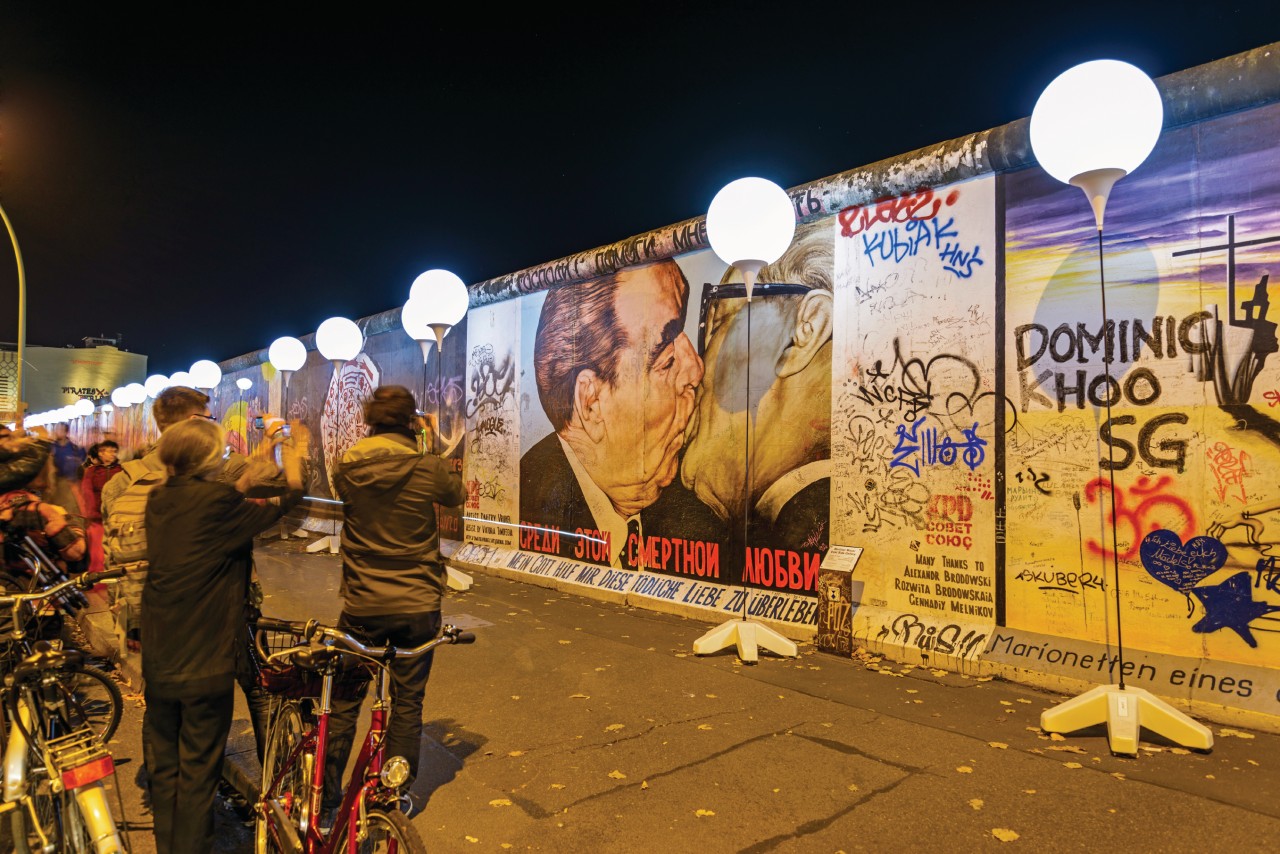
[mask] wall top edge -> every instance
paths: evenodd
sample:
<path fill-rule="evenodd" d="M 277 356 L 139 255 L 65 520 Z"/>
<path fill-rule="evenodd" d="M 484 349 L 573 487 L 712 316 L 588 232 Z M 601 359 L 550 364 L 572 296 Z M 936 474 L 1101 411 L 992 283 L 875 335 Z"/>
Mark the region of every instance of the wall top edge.
<path fill-rule="evenodd" d="M 924 147 L 788 189 L 799 222 L 834 215 L 847 208 L 926 187 L 948 184 L 986 175 L 1018 170 L 1036 164 L 1029 140 L 1029 116 L 1004 125 Z M 631 265 L 657 261 L 709 247 L 703 215 L 468 286 L 472 309 L 557 287 L 587 281 Z M 1155 79 L 1165 107 L 1165 131 L 1280 101 L 1280 41 Z M 399 327 L 399 307 L 358 320 L 367 336 Z M 223 371 L 245 370 L 266 361 L 266 348 L 222 362 Z"/>

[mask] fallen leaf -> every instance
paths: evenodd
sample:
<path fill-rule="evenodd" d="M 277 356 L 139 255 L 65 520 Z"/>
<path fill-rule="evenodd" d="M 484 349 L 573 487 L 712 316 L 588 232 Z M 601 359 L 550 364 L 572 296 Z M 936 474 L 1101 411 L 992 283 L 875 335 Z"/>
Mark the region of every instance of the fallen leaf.
<path fill-rule="evenodd" d="M 518 695 L 512 695 L 511 698 L 513 700 L 520 700 L 522 696 Z"/>
<path fill-rule="evenodd" d="M 625 724 L 618 723 L 614 723 L 609 725 L 605 727 L 605 731 L 616 731 L 625 728 Z"/>
<path fill-rule="evenodd" d="M 647 790 L 649 787 L 647 781 L 642 781 L 640 788 L 643 790 Z"/>
<path fill-rule="evenodd" d="M 518 757 L 524 755 L 525 751 L 520 750 L 509 751 L 508 756 L 511 757 Z"/>
<path fill-rule="evenodd" d="M 1057 742 L 1066 740 L 1065 736 L 1058 733 L 1050 733 L 1049 736 L 1050 740 Z"/>
<path fill-rule="evenodd" d="M 1015 831 L 1005 828 L 994 828 L 992 831 L 993 836 L 1003 842 L 1009 842 L 1017 840 L 1020 836 Z"/>
<path fill-rule="evenodd" d="M 713 729 L 712 725 L 706 723 L 698 725 L 697 730 L 711 730 Z"/>
<path fill-rule="evenodd" d="M 504 798 L 490 800 L 489 805 L 493 807 L 498 807 L 511 806 L 512 802 L 508 799 Z"/>
<path fill-rule="evenodd" d="M 570 695 L 570 699 L 590 699 L 589 695 L 578 693 L 576 694 Z"/>
<path fill-rule="evenodd" d="M 626 775 L 621 772 L 617 770 L 613 770 L 615 771 L 610 772 L 607 776 L 614 779 L 626 779 Z"/>
<path fill-rule="evenodd" d="M 848 791 L 855 792 L 859 790 L 859 787 L 855 784 L 852 783 L 847 786 Z"/>
<path fill-rule="evenodd" d="M 1024 698 L 1018 698 L 1017 702 L 1023 704 L 1031 704 L 1032 700 Z"/>
<path fill-rule="evenodd" d="M 1022 791 L 1027 794 L 1032 794 L 1032 795 L 1037 793 L 1037 790 L 1033 789 L 1027 789 Z"/>
<path fill-rule="evenodd" d="M 569 640 L 562 640 L 564 639 L 557 641 L 561 645 L 570 645 L 572 642 Z"/>
<path fill-rule="evenodd" d="M 705 817 L 714 816 L 715 812 L 709 810 L 699 809 L 695 811 L 695 815 L 699 817 Z"/>
<path fill-rule="evenodd" d="M 1245 732 L 1230 728 L 1223 728 L 1219 730 L 1219 736 L 1228 737 L 1232 736 L 1244 739 L 1255 739 L 1255 734 Z"/>
<path fill-rule="evenodd" d="M 500 842 L 500 847 L 504 849 L 510 849 L 514 846 L 510 843 L 505 842 L 501 843 Z"/>
<path fill-rule="evenodd" d="M 480 840 L 477 838 L 469 835 L 465 836 L 466 841 L 473 843 L 476 843 Z"/>
<path fill-rule="evenodd" d="M 561 790 L 566 788 L 566 784 L 556 783 L 552 783 L 554 784 L 550 784 L 550 788 L 557 790 Z"/>
<path fill-rule="evenodd" d="M 719 697 L 715 694 L 705 694 L 705 698 L 715 699 Z"/>
<path fill-rule="evenodd" d="M 1012 706 L 1013 704 L 1012 702 L 1004 700 L 1000 700 L 1002 701 L 999 701 L 1002 706 Z"/>
<path fill-rule="evenodd" d="M 948 675 L 948 671 L 942 670 L 930 670 L 931 675 L 938 677 L 944 677 Z"/>
<path fill-rule="evenodd" d="M 1077 754 L 1083 754 L 1087 753 L 1084 749 L 1073 745 L 1063 745 L 1061 746 L 1052 746 L 1046 749 L 1051 751 L 1064 752 L 1069 752 Z"/>
<path fill-rule="evenodd" d="M 975 811 L 983 809 L 984 804 L 984 800 L 975 798 L 968 801 L 969 806 Z"/>
<path fill-rule="evenodd" d="M 960 766 L 955 769 L 959 773 L 972 773 L 973 771 L 972 767 L 968 766 Z"/>
<path fill-rule="evenodd" d="M 1126 779 L 1126 775 L 1121 772 L 1112 772 L 1111 776 L 1117 779 L 1122 780 Z"/>
<path fill-rule="evenodd" d="M 1216 776 L 1212 774 L 1207 774 L 1206 773 L 1205 778 L 1209 780 L 1216 780 Z"/>
<path fill-rule="evenodd" d="M 1008 749 L 1008 744 L 1000 742 L 992 741 L 993 742 L 988 742 L 989 746 L 996 749 Z"/>
<path fill-rule="evenodd" d="M 1064 767 L 1074 769 L 1078 769 L 1083 767 L 1082 763 L 1074 762 L 1063 762 Z"/>
<path fill-rule="evenodd" d="M 1254 760 L 1251 759 L 1247 760 L 1248 764 L 1254 765 L 1255 766 L 1259 766 L 1259 763 Z"/>
<path fill-rule="evenodd" d="M 984 676 L 982 677 L 978 677 L 976 681 L 981 682 L 988 682 L 993 680 L 994 676 Z"/>

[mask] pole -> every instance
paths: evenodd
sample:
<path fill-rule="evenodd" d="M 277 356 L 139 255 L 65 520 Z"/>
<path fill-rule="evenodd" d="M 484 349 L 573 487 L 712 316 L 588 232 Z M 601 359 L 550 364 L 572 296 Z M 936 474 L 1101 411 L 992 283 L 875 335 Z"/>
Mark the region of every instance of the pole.
<path fill-rule="evenodd" d="M 1124 673 L 1124 651 L 1122 637 L 1122 626 L 1120 580 L 1118 562 L 1118 546 L 1115 489 L 1114 443 L 1108 442 L 1111 528 L 1113 541 L 1112 558 L 1115 584 L 1117 646 L 1118 657 L 1120 666 L 1117 685 L 1121 691 L 1125 690 Z M 1108 316 L 1106 299 L 1103 244 L 1103 232 L 1100 226 L 1098 232 L 1098 253 L 1102 316 L 1104 341 L 1108 333 Z M 1109 356 L 1104 345 L 1103 356 L 1104 372 L 1107 382 L 1106 413 L 1110 430 L 1112 422 L 1111 405 L 1113 381 L 1109 367 Z"/>
<path fill-rule="evenodd" d="M 8 215 L 0 205 L 0 218 L 3 218 L 14 251 L 17 268 L 19 297 L 18 303 L 17 363 L 16 368 L 15 393 L 16 421 L 21 425 L 25 416 L 25 409 L 23 379 L 23 371 L 25 356 L 25 337 L 26 297 L 25 274 L 22 256 L 17 238 Z"/>

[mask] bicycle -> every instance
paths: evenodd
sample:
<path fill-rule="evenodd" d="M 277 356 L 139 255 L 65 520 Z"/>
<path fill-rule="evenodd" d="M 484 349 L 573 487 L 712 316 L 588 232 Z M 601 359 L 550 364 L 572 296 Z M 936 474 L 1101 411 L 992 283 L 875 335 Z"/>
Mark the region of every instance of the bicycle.
<path fill-rule="evenodd" d="M 314 621 L 294 622 L 264 618 L 258 619 L 257 646 L 265 665 L 278 680 L 274 690 L 290 694 L 274 717 L 264 757 L 261 795 L 256 805 L 255 850 L 260 854 L 277 851 L 293 854 L 327 854 L 386 851 L 390 854 L 425 852 L 425 845 L 398 805 L 409 774 L 409 761 L 401 756 L 384 757 L 386 727 L 390 706 L 388 666 L 391 659 L 419 657 L 443 643 L 472 643 L 476 636 L 446 624 L 438 637 L 410 649 L 372 648 L 342 629 L 322 625 Z M 370 723 L 332 828 L 325 832 L 318 826 L 324 782 L 328 724 L 335 691 L 362 689 L 371 678 L 375 687 Z M 310 696 L 314 707 L 310 716 L 303 713 L 300 696 Z M 295 642 L 273 650 L 272 633 Z M 344 661 L 355 660 L 356 667 L 343 670 Z"/>
<path fill-rule="evenodd" d="M 32 594 L 58 586 L 59 592 L 18 601 L 6 599 L 0 601 L 12 602 L 12 610 L 6 623 L 0 617 L 0 672 L 10 673 L 24 660 L 35 652 L 35 644 L 44 641 L 56 648 L 60 646 L 61 613 L 74 617 L 88 602 L 82 591 L 99 583 L 123 577 L 124 571 L 80 575 L 81 583 L 65 584 L 70 580 L 27 534 L 10 528 L 1 531 L 7 564 L 25 566 L 28 579 L 21 579 L 9 573 L 0 574 L 0 596 Z M 61 671 L 62 682 L 75 699 L 78 715 L 92 727 L 103 745 L 108 743 L 115 733 L 122 718 L 123 700 L 119 686 L 109 673 L 81 659 L 76 667 Z M 24 618 L 22 603 L 42 601 L 45 606 L 31 609 Z"/>
<path fill-rule="evenodd" d="M 103 781 L 115 774 L 114 762 L 99 729 L 93 725 L 74 689 L 74 677 L 84 667 L 82 652 L 54 648 L 47 640 L 31 643 L 31 652 L 6 674 L 0 696 L 7 722 L 4 768 L 3 802 L 11 817 L 12 841 L 18 854 L 59 850 L 83 854 L 118 854 L 129 850 L 109 806 Z M 12 635 L 21 641 L 25 631 L 22 607 L 58 599 L 70 591 L 125 574 L 120 570 L 69 579 L 37 592 L 0 596 L 0 605 L 12 607 Z M 123 805 L 116 785 L 117 802 L 123 815 Z"/>

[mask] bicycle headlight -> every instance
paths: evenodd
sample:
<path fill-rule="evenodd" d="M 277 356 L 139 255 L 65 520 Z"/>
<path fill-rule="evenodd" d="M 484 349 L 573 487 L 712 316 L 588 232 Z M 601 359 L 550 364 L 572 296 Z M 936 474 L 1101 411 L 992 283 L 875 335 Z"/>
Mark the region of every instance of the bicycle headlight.
<path fill-rule="evenodd" d="M 396 755 L 385 761 L 380 774 L 380 779 L 384 786 L 394 789 L 398 789 L 408 781 L 410 776 L 410 766 L 408 760 L 401 756 Z"/>

